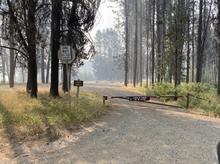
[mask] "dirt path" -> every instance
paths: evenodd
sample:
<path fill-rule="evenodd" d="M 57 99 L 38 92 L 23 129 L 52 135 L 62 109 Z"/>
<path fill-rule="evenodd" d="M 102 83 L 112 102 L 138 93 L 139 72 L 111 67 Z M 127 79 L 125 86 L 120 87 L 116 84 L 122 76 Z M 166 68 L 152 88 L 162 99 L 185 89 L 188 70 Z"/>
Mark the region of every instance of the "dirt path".
<path fill-rule="evenodd" d="M 80 130 L 53 143 L 47 145 L 32 143 L 22 145 L 26 153 L 10 159 L 2 159 L 0 163 L 74 163 L 78 164 L 83 163 L 87 164 L 94 163 L 113 163 L 117 164 L 132 163 L 144 164 L 142 163 L 157 164 L 181 163 L 186 164 L 213 164 L 215 161 L 215 148 L 220 138 L 220 120 L 206 117 L 189 114 L 173 109 L 141 103 L 130 102 L 123 100 L 113 100 L 113 109 L 108 111 L 103 117 L 95 121 L 89 125 L 82 125 Z M 95 92 L 106 95 L 132 95 L 136 93 L 128 93 L 121 88 L 115 85 L 107 86 L 103 84 L 89 84 L 83 90 Z"/>

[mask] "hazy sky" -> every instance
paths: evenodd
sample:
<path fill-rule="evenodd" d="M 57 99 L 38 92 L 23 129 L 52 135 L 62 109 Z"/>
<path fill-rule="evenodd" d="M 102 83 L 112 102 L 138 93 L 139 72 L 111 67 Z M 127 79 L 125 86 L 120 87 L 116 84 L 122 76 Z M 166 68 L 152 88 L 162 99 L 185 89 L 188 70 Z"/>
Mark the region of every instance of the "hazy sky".
<path fill-rule="evenodd" d="M 94 38 L 97 30 L 102 30 L 108 28 L 114 28 L 114 19 L 115 17 L 113 12 L 112 11 L 112 6 L 116 7 L 115 3 L 109 2 L 111 0 L 102 0 L 102 2 L 99 9 L 98 15 L 97 15 L 95 24 L 93 30 L 91 32 L 91 36 L 94 41 Z M 85 65 L 79 68 L 80 73 L 86 72 L 88 73 L 92 73 L 93 69 L 92 68 L 92 62 L 90 61 L 84 61 Z"/>
<path fill-rule="evenodd" d="M 102 0 L 99 10 L 96 20 L 94 27 L 91 33 L 92 36 L 94 37 L 97 30 L 102 30 L 102 29 L 114 27 L 114 13 L 112 11 L 112 6 L 115 4 L 111 2 L 108 1 L 110 0 Z"/>

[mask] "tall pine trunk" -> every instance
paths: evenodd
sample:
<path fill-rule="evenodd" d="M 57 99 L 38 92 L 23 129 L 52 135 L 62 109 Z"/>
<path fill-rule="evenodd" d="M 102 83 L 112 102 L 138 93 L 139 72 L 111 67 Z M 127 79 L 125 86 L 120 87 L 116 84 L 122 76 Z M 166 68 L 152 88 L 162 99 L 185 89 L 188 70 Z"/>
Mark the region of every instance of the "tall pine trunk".
<path fill-rule="evenodd" d="M 162 2 L 163 1 L 159 0 L 157 2 L 157 81 L 159 82 L 163 81 L 161 80 L 162 76 L 162 50 L 163 46 L 162 42 L 163 28 L 162 11 Z"/>
<path fill-rule="evenodd" d="M 202 78 L 202 38 L 203 22 L 203 0 L 200 0 L 199 7 L 199 18 L 198 33 L 197 49 L 197 64 L 196 68 L 197 72 L 196 77 L 196 81 L 197 83 L 201 82 Z"/>
<path fill-rule="evenodd" d="M 41 81 L 44 85 L 45 83 L 45 64 L 44 60 L 45 54 L 45 48 L 43 47 L 41 47 Z"/>
<path fill-rule="evenodd" d="M 216 32 L 217 30 L 218 45 L 218 51 L 217 49 L 218 55 L 218 87 L 217 92 L 220 97 L 220 1 L 218 0 L 218 5 L 217 3 L 218 8 L 218 12 L 217 19 L 218 23 L 217 25 L 217 29 Z"/>
<path fill-rule="evenodd" d="M 12 49 L 10 49 L 10 71 L 9 80 L 9 84 L 10 88 L 13 88 L 14 87 L 14 83 L 15 69 L 15 59 L 14 50 Z M 13 33 L 14 35 L 14 30 L 13 23 L 12 19 L 10 19 L 9 32 L 10 30 L 9 43 L 10 47 L 12 47 L 13 49 L 14 45 L 14 37 Z"/>
<path fill-rule="evenodd" d="M 187 3 L 187 72 L 186 79 L 186 83 L 189 83 L 190 73 L 190 39 L 191 41 L 190 36 L 190 0 L 188 0 Z"/>
<path fill-rule="evenodd" d="M 193 5 L 192 18 L 193 19 L 192 22 L 192 82 L 196 81 L 195 80 L 195 0 L 192 1 Z"/>
<path fill-rule="evenodd" d="M 37 97 L 37 70 L 36 53 L 36 20 L 35 15 L 36 7 L 37 3 L 33 0 L 29 0 L 28 7 L 28 17 L 27 24 L 28 22 L 27 30 L 27 34 L 28 48 L 27 52 L 29 56 L 28 61 L 28 84 L 27 84 L 30 88 L 30 96 L 34 98 L 35 97 Z"/>
<path fill-rule="evenodd" d="M 49 82 L 50 66 L 51 60 L 51 49 L 50 47 L 49 51 L 47 63 L 46 74 L 46 84 L 50 83 Z"/>
<path fill-rule="evenodd" d="M 58 97 L 59 95 L 59 64 L 58 53 L 60 45 L 60 41 L 61 31 L 60 32 L 61 22 L 60 24 L 62 13 L 62 0 L 55 0 L 57 1 L 52 1 L 52 13 L 51 20 L 52 18 L 51 29 L 51 81 L 50 92 L 50 96 L 54 97 Z"/>
<path fill-rule="evenodd" d="M 0 48 L 0 53 L 2 60 L 1 58 L 2 64 L 2 82 L 4 85 L 6 81 L 6 77 L 5 79 L 6 75 L 5 62 L 5 54 L 3 54 L 3 50 L 4 49 Z"/>
<path fill-rule="evenodd" d="M 154 80 L 155 68 L 154 70 L 155 66 L 155 0 L 153 0 L 153 4 L 152 19 L 152 63 L 151 74 L 152 82 L 151 80 L 153 86 L 154 84 Z"/>
<path fill-rule="evenodd" d="M 128 85 L 129 73 L 129 23 L 128 19 L 129 17 L 129 13 L 128 0 L 125 0 L 124 8 L 125 12 L 125 34 L 126 32 L 125 37 L 125 45 L 126 43 L 125 48 L 126 46 L 125 55 L 125 78 L 124 85 L 126 86 Z"/>
<path fill-rule="evenodd" d="M 135 0 L 135 13 L 136 17 L 135 22 L 135 34 L 134 49 L 134 59 L 133 63 L 134 61 L 134 66 L 133 71 L 134 69 L 133 76 L 133 86 L 136 87 L 137 77 L 137 65 L 138 49 L 138 0 Z"/>
<path fill-rule="evenodd" d="M 143 58 L 143 46 L 142 48 L 143 44 L 143 29 L 142 25 L 143 26 L 142 22 L 143 18 L 142 20 L 143 16 L 143 8 L 142 4 L 143 2 L 144 1 L 140 0 L 139 5 L 140 12 L 139 16 L 140 14 L 139 19 L 139 49 L 140 49 L 139 53 L 140 61 L 139 59 L 140 67 L 140 77 L 139 82 L 140 80 L 140 84 L 141 88 L 143 84 L 143 60 L 142 62 Z"/>
<path fill-rule="evenodd" d="M 72 66 L 68 64 L 68 66 L 65 65 L 67 64 L 63 64 L 63 74 L 62 79 L 63 77 L 63 83 L 62 88 L 65 94 L 67 92 L 71 89 L 71 68 Z M 69 86 L 67 85 L 68 83 L 69 81 Z M 68 71 L 67 73 L 67 69 L 68 67 Z M 68 76 L 68 80 L 67 78 Z"/>

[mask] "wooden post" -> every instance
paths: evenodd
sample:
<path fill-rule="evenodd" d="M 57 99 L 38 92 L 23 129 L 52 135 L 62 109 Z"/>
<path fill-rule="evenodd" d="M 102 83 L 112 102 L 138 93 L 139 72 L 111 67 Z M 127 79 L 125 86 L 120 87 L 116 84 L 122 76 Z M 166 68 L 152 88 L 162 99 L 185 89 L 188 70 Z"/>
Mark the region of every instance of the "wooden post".
<path fill-rule="evenodd" d="M 69 102 L 69 109 L 71 109 L 71 101 L 70 88 L 70 79 L 69 74 L 68 63 L 66 63 L 66 69 L 67 83 L 68 96 Z"/>
<path fill-rule="evenodd" d="M 103 96 L 103 105 L 107 104 L 104 102 L 109 98 L 107 96 Z"/>
<path fill-rule="evenodd" d="M 76 97 L 76 102 L 78 105 L 79 99 L 80 86 L 81 88 L 83 85 L 83 80 L 82 82 L 79 78 L 78 80 L 74 80 L 74 86 L 78 87 L 77 88 Z"/>
<path fill-rule="evenodd" d="M 76 101 L 77 105 L 79 101 L 79 88 L 81 87 L 77 86 Z"/>
<path fill-rule="evenodd" d="M 188 93 L 187 92 L 186 101 L 186 109 L 189 109 L 190 98 L 190 94 Z"/>

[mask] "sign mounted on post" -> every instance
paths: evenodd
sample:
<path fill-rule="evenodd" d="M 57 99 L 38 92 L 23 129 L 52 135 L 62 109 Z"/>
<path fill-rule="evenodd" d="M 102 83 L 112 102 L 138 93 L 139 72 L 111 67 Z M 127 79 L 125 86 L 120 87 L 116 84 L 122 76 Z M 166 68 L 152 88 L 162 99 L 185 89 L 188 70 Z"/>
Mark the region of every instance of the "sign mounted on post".
<path fill-rule="evenodd" d="M 78 79 L 79 80 L 75 80 L 74 82 L 74 86 L 78 87 L 77 88 L 76 97 L 76 101 L 78 105 L 79 97 L 79 88 L 82 87 L 83 87 L 83 81 L 82 81 Z"/>
<path fill-rule="evenodd" d="M 84 83 L 82 82 L 84 81 L 79 80 L 75 80 L 74 82 L 74 86 L 81 87 L 82 87 Z"/>
<path fill-rule="evenodd" d="M 58 53 L 58 57 L 60 61 L 61 61 L 64 66 L 66 66 L 66 71 L 67 83 L 67 87 L 69 99 L 69 104 L 71 109 L 71 102 L 70 89 L 71 77 L 69 69 L 69 65 L 72 64 L 76 57 L 76 54 L 74 50 L 70 45 L 61 45 Z"/>
<path fill-rule="evenodd" d="M 59 51 L 59 56 L 58 56 L 62 63 L 65 64 L 70 64 L 74 61 L 76 57 L 75 52 L 72 48 L 71 46 L 67 45 L 61 45 Z"/>

